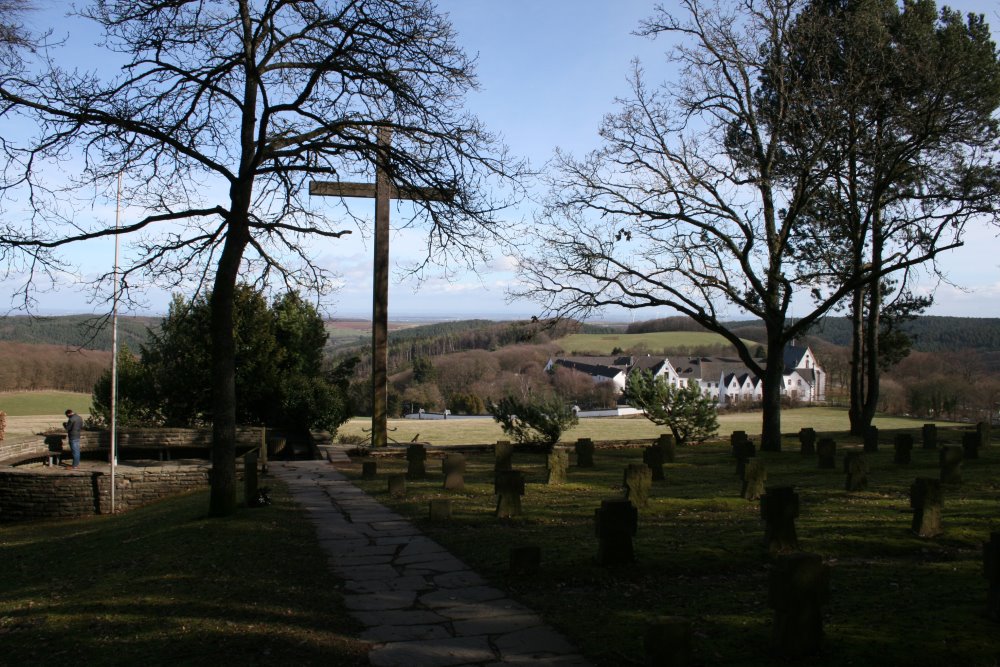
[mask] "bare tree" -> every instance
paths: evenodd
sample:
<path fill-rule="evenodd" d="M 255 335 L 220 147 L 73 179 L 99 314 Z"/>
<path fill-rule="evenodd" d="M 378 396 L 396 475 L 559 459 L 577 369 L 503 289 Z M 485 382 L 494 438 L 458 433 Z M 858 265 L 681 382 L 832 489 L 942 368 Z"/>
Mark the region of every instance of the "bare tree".
<path fill-rule="evenodd" d="M 235 507 L 235 421 L 233 297 L 237 279 L 285 282 L 287 287 L 323 287 L 328 274 L 310 255 L 310 245 L 348 233 L 343 219 L 332 222 L 314 212 L 307 197 L 307 181 L 318 176 L 333 180 L 371 179 L 377 162 L 397 188 L 440 188 L 455 192 L 454 200 L 415 203 L 407 224 L 428 224 L 428 252 L 444 249 L 437 257 L 474 257 L 485 251 L 485 238 L 496 231 L 496 214 L 507 202 L 496 198 L 519 178 L 521 167 L 485 129 L 462 109 L 464 94 L 476 85 L 472 63 L 456 44 L 451 26 L 427 0 L 102 0 L 81 12 L 103 29 L 105 46 L 121 55 L 123 66 L 117 78 L 47 66 L 32 76 L 7 77 L 0 91 L 5 119 L 35 122 L 38 132 L 20 145 L 6 147 L 4 201 L 29 203 L 32 215 L 26 223 L 3 230 L 0 247 L 27 251 L 34 274 L 59 264 L 53 252 L 64 245 L 119 233 L 135 239 L 132 259 L 122 272 L 122 285 L 153 279 L 171 286 L 211 290 L 213 373 L 213 466 L 211 514 L 226 515 Z M 120 174 L 124 174 L 124 200 L 146 214 L 119 230 L 102 221 L 89 222 L 65 204 L 73 197 L 107 194 Z M 76 176 L 53 186 L 53 170 L 67 165 Z M 392 145 L 376 142 L 379 128 L 392 129 Z"/>
<path fill-rule="evenodd" d="M 870 267 L 845 278 L 826 266 L 799 261 L 796 251 L 808 238 L 809 208 L 836 167 L 825 147 L 840 125 L 828 79 L 800 77 L 791 60 L 798 47 L 792 25 L 805 3 L 800 0 L 749 0 L 733 3 L 681 0 L 687 19 L 677 19 L 661 6 L 639 29 L 644 36 L 667 35 L 680 40 L 670 59 L 681 71 L 680 81 L 651 88 L 637 63 L 631 76 L 631 94 L 601 125 L 603 147 L 581 160 L 557 153 L 548 207 L 535 232 L 537 250 L 528 248 L 521 264 L 528 287 L 517 292 L 542 300 L 550 310 L 573 315 L 606 305 L 634 309 L 668 306 L 725 337 L 763 384 L 762 448 L 780 450 L 780 415 L 784 349 L 857 286 L 873 280 Z M 759 360 L 726 322 L 745 313 L 760 319 L 766 331 L 766 359 Z M 895 254 L 880 267 L 881 275 L 906 268 L 921 259 Z M 795 318 L 789 316 L 793 295 L 813 293 L 817 299 L 807 313 L 797 301 Z"/>

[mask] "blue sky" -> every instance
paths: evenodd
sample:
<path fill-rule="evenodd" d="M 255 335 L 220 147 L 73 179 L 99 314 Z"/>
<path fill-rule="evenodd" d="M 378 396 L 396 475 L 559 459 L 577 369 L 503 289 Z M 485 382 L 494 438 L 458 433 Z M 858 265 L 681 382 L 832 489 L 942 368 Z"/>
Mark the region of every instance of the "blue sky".
<path fill-rule="evenodd" d="M 597 146 L 597 130 L 604 114 L 614 109 L 614 97 L 627 94 L 626 77 L 632 58 L 639 57 L 652 80 L 672 79 L 662 56 L 669 44 L 630 35 L 641 19 L 651 14 L 655 2 L 646 0 L 439 0 L 438 7 L 449 14 L 462 44 L 470 54 L 478 54 L 478 75 L 482 90 L 469 97 L 468 105 L 492 130 L 500 133 L 514 153 L 527 157 L 535 167 L 543 166 L 557 146 L 579 156 Z M 538 312 L 534 304 L 506 304 L 504 290 L 513 277 L 511 260 L 498 255 L 491 263 L 457 275 L 450 280 L 433 276 L 421 284 L 401 278 L 397 269 L 390 287 L 390 317 L 522 317 Z M 943 261 L 953 281 L 966 290 L 939 285 L 933 314 L 1000 317 L 1000 241 L 993 230 L 974 229 L 967 237 L 966 247 L 954 252 Z M 371 248 L 357 232 L 350 237 L 315 248 L 318 260 L 341 277 L 342 288 L 327 301 L 327 315 L 343 317 L 368 316 L 371 302 Z M 89 312 L 103 305 L 88 306 L 86 293 L 67 287 L 39 297 L 39 313 Z M 37 0 L 42 9 L 32 21 L 72 31 L 73 41 L 94 40 L 82 27 L 62 21 L 64 3 Z M 422 238 L 412 232 L 396 233 L 391 242 L 393 266 L 400 267 L 423 250 Z M 112 264 L 113 250 L 110 244 L 95 244 L 75 255 L 85 276 Z M 985 11 L 996 35 L 1000 19 L 993 3 L 966 1 L 948 3 L 965 11 Z M 149 312 L 164 313 L 168 295 L 149 293 Z M 642 319 L 668 315 L 668 311 L 640 313 Z M 370 202 L 359 201 L 357 211 L 363 215 Z"/>

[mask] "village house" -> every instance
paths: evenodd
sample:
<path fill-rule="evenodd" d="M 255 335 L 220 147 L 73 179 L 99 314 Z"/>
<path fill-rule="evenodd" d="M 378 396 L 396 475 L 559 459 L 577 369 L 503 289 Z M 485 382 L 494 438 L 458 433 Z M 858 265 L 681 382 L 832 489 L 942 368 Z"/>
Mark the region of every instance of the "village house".
<path fill-rule="evenodd" d="M 546 371 L 557 365 L 588 374 L 597 382 L 612 382 L 619 392 L 623 391 L 629 374 L 638 370 L 648 370 L 656 377 L 665 376 L 669 385 L 697 384 L 703 393 L 715 399 L 720 406 L 759 402 L 762 398 L 762 382 L 737 357 L 668 357 L 647 355 L 638 357 L 620 356 L 596 357 L 557 357 L 549 360 Z M 810 348 L 790 345 L 786 347 L 784 354 L 784 379 L 781 396 L 808 403 L 824 402 L 826 398 L 826 375 Z"/>

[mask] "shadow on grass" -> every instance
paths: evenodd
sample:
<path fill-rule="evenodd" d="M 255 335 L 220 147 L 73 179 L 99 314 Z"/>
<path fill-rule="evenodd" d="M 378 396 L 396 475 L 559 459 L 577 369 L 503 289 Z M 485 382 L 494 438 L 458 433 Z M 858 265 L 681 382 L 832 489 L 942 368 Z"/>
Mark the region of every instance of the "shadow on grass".
<path fill-rule="evenodd" d="M 362 629 L 346 615 L 313 530 L 283 490 L 272 484 L 273 506 L 239 511 L 227 519 L 205 519 L 206 492 L 173 499 L 120 516 L 5 526 L 0 543 L 0 556 L 7 574 L 0 585 L 0 637 L 4 646 L 0 664 L 211 665 L 367 664 L 365 644 L 351 637 Z"/>

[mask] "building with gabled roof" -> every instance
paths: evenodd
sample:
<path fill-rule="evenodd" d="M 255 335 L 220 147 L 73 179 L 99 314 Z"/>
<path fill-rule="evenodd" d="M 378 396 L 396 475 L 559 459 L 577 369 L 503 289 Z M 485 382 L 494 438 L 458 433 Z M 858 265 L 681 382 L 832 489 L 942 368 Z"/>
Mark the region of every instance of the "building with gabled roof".
<path fill-rule="evenodd" d="M 649 370 L 655 377 L 666 376 L 668 384 L 675 386 L 696 383 L 704 394 L 716 399 L 720 406 L 759 402 L 762 398 L 762 382 L 738 357 L 668 357 L 647 355 L 638 357 L 611 356 L 605 357 L 557 357 L 549 360 L 546 371 L 557 365 L 586 373 L 597 382 L 612 381 L 619 390 L 623 391 L 629 374 L 638 370 Z M 784 355 L 784 378 L 781 396 L 804 402 L 824 402 L 826 398 L 826 375 L 810 348 L 790 345 L 786 347 Z"/>

